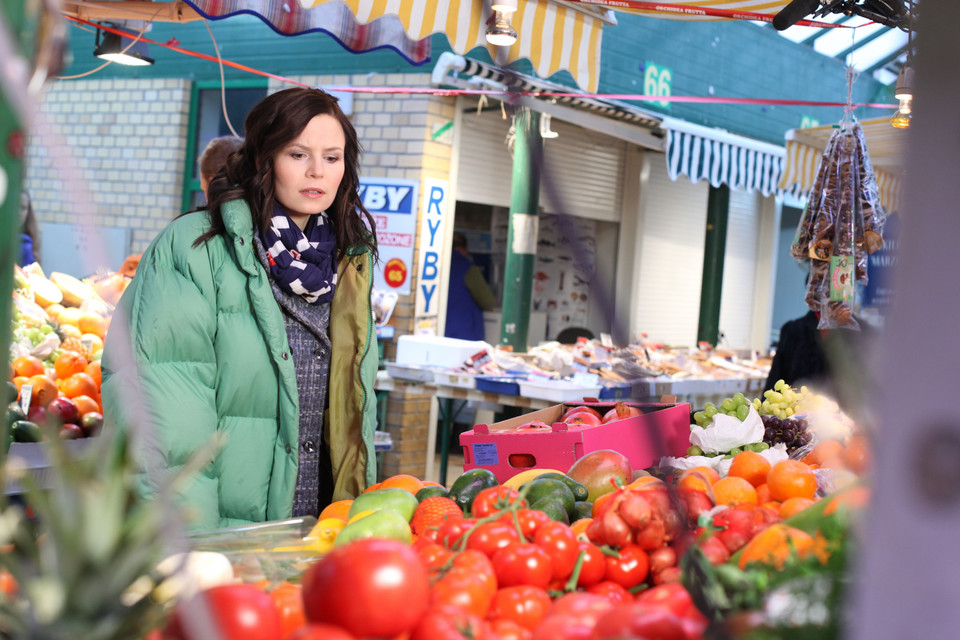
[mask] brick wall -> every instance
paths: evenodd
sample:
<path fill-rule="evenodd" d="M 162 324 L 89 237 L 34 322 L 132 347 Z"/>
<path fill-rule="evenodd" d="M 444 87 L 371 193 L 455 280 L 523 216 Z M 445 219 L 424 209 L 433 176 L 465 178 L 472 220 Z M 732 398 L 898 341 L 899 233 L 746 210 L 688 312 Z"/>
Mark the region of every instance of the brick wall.
<path fill-rule="evenodd" d="M 43 100 L 37 125 L 28 143 L 25 184 L 31 195 L 39 222 L 83 224 L 78 214 L 86 195 L 66 188 L 62 172 L 54 161 L 55 154 L 78 170 L 92 199 L 93 225 L 131 229 L 132 252 L 141 253 L 158 232 L 180 212 L 190 93 L 190 82 L 185 79 L 82 79 L 54 83 Z"/>

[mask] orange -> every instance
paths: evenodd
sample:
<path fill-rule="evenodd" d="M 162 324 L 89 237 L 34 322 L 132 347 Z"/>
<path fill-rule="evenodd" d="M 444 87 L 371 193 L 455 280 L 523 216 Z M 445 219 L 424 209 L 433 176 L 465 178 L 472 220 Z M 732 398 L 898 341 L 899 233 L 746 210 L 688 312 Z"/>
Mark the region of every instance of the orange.
<path fill-rule="evenodd" d="M 640 476 L 625 486 L 626 489 L 652 489 L 664 487 L 664 482 L 658 478 L 651 476 Z"/>
<path fill-rule="evenodd" d="M 371 492 L 372 491 L 379 489 L 381 485 L 381 483 L 374 483 L 366 488 L 363 493 Z"/>
<path fill-rule="evenodd" d="M 84 313 L 79 308 L 73 307 L 68 307 L 59 313 L 57 320 L 61 327 L 65 325 L 73 326 L 79 330 L 79 320 Z"/>
<path fill-rule="evenodd" d="M 105 336 L 108 324 L 106 319 L 102 316 L 93 312 L 85 312 L 79 317 L 77 325 L 81 332 L 93 334 L 101 338 Z"/>
<path fill-rule="evenodd" d="M 354 501 L 350 499 L 345 499 L 330 503 L 322 510 L 318 516 L 318 521 L 328 518 L 336 518 L 344 521 L 345 523 L 348 519 L 348 513 L 350 508 Z"/>
<path fill-rule="evenodd" d="M 739 563 L 741 569 L 745 568 L 748 563 L 755 562 L 772 565 L 778 568 L 782 568 L 785 561 L 795 551 L 801 558 L 812 552 L 814 545 L 814 540 L 807 532 L 779 523 L 770 526 L 757 534 L 744 546 Z"/>
<path fill-rule="evenodd" d="M 719 479 L 719 475 L 717 471 L 709 467 L 699 466 L 688 469 L 681 474 L 677 483 L 678 488 L 695 490 L 707 493 L 710 487 Z"/>
<path fill-rule="evenodd" d="M 757 495 L 759 504 L 765 503 L 773 501 L 772 500 L 769 487 L 765 482 L 754 488 L 756 488 Z"/>
<path fill-rule="evenodd" d="M 742 451 L 734 456 L 728 472 L 728 476 L 743 478 L 749 482 L 752 486 L 756 487 L 766 482 L 767 475 L 770 470 L 772 465 L 765 457 L 758 453 L 751 451 Z"/>
<path fill-rule="evenodd" d="M 824 510 L 824 515 L 829 515 L 835 512 L 842 507 L 848 508 L 851 510 L 858 510 L 864 508 L 869 504 L 870 496 L 870 489 L 861 486 L 859 487 L 853 487 L 834 496 Z"/>
<path fill-rule="evenodd" d="M 84 395 L 96 398 L 99 394 L 99 389 L 93 378 L 85 372 L 81 372 L 72 375 L 62 381 L 60 389 L 65 396 L 69 398 L 73 398 L 80 395 Z"/>
<path fill-rule="evenodd" d="M 432 486 L 437 487 L 445 488 L 443 484 L 434 481 L 424 480 L 422 483 L 424 487 Z"/>
<path fill-rule="evenodd" d="M 570 524 L 570 528 L 577 540 L 586 542 L 590 541 L 586 534 L 586 530 L 593 521 L 593 518 L 588 517 L 579 519 Z"/>
<path fill-rule="evenodd" d="M 423 487 L 423 482 L 414 476 L 407 474 L 398 474 L 387 478 L 380 483 L 380 489 L 393 488 L 398 488 L 403 489 L 414 495 Z"/>
<path fill-rule="evenodd" d="M 30 406 L 44 406 L 59 395 L 56 384 L 51 379 L 44 375 L 35 375 L 30 377 L 26 384 L 32 385 L 33 389 L 30 402 Z"/>
<path fill-rule="evenodd" d="M 616 491 L 607 493 L 600 496 L 594 500 L 591 515 L 593 518 L 597 518 L 606 502 L 616 496 L 619 492 Z"/>
<path fill-rule="evenodd" d="M 724 504 L 729 506 L 733 506 L 743 504 L 757 504 L 757 494 L 753 484 L 742 478 L 729 476 L 715 482 L 712 488 L 714 495 L 716 505 Z"/>
<path fill-rule="evenodd" d="M 813 463 L 817 464 L 821 464 L 825 461 L 835 457 L 839 456 L 843 449 L 843 445 L 839 441 L 833 440 L 826 440 L 816 444 L 810 454 Z"/>
<path fill-rule="evenodd" d="M 817 489 L 817 480 L 815 475 L 808 465 L 796 460 L 789 459 L 775 463 L 768 474 L 767 481 L 772 499 L 782 502 L 793 497 L 804 497 L 810 499 L 814 499 Z"/>
<path fill-rule="evenodd" d="M 862 474 L 868 470 L 871 460 L 871 448 L 866 436 L 858 435 L 851 438 L 842 452 L 841 457 L 845 466 L 858 475 Z"/>
<path fill-rule="evenodd" d="M 45 371 L 43 363 L 41 360 L 33 356 L 26 355 L 15 358 L 12 363 L 16 376 L 30 377 L 43 374 Z"/>
<path fill-rule="evenodd" d="M 86 358 L 82 355 L 73 351 L 64 351 L 55 359 L 54 368 L 58 379 L 64 379 L 69 377 L 74 374 L 84 372 L 88 364 Z"/>
<path fill-rule="evenodd" d="M 102 373 L 100 360 L 96 360 L 88 364 L 86 368 L 85 372 L 92 377 L 97 384 L 98 387 L 102 386 Z"/>
<path fill-rule="evenodd" d="M 101 407 L 98 401 L 86 395 L 79 395 L 72 398 L 72 400 L 79 410 L 81 416 L 93 412 L 101 413 Z"/>
<path fill-rule="evenodd" d="M 812 499 L 800 497 L 794 497 L 788 499 L 781 504 L 779 508 L 779 515 L 781 519 L 785 520 L 802 511 L 816 502 Z"/>

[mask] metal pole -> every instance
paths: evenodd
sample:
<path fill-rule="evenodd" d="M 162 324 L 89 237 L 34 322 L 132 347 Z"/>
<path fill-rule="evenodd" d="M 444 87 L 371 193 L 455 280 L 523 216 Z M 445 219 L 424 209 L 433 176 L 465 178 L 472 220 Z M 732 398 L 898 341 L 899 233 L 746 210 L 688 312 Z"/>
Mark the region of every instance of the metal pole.
<path fill-rule="evenodd" d="M 500 345 L 522 352 L 527 350 L 534 270 L 537 248 L 540 170 L 543 160 L 543 143 L 539 130 L 540 114 L 524 106 L 516 113 L 510 215 L 507 246 Z"/>
<path fill-rule="evenodd" d="M 708 201 L 707 220 L 698 328 L 698 342 L 706 342 L 716 347 L 719 337 L 719 322 L 725 249 L 729 212 L 730 191 L 728 186 L 722 185 L 718 187 L 710 187 Z"/>

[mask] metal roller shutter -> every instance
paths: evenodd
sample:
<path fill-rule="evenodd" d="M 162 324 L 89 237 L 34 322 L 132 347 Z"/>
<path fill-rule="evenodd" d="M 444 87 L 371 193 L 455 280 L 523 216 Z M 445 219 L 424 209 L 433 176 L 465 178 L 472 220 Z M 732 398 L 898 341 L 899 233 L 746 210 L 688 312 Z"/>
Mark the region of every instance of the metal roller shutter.
<path fill-rule="evenodd" d="M 725 336 L 724 346 L 736 349 L 750 348 L 756 273 L 759 258 L 760 228 L 759 195 L 731 189 L 730 197 L 719 327 Z"/>

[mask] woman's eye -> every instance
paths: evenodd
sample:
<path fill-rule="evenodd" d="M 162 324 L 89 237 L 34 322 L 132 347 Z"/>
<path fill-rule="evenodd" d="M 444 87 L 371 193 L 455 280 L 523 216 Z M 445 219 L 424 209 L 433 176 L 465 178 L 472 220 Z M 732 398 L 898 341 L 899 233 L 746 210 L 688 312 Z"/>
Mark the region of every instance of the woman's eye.
<path fill-rule="evenodd" d="M 298 159 L 298 160 L 303 158 L 307 156 L 304 153 L 300 152 L 290 152 L 290 157 L 294 159 Z"/>
<path fill-rule="evenodd" d="M 340 156 L 327 156 L 326 161 L 330 163 L 335 163 L 340 161 Z"/>

